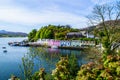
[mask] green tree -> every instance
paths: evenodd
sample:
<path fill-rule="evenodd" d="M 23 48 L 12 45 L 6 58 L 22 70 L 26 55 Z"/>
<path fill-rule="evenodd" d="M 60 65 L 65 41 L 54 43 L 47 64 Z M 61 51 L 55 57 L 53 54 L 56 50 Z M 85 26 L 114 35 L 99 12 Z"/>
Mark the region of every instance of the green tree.
<path fill-rule="evenodd" d="M 35 41 L 35 38 L 37 31 L 38 30 L 34 29 L 28 34 L 28 40 L 32 42 Z"/>
<path fill-rule="evenodd" d="M 40 37 L 41 31 L 43 29 L 41 29 L 37 31 L 35 38 L 36 42 Z"/>
<path fill-rule="evenodd" d="M 74 54 L 71 54 L 70 58 L 69 56 L 69 70 L 71 79 L 74 79 L 77 75 L 77 71 L 78 73 L 79 67 L 78 62 L 76 56 Z"/>
<path fill-rule="evenodd" d="M 46 34 L 46 38 L 49 39 L 54 39 L 54 32 L 51 30 L 47 30 Z"/>
<path fill-rule="evenodd" d="M 59 26 L 53 25 L 47 25 L 49 26 L 45 26 L 41 27 L 38 31 L 37 30 L 35 35 L 34 36 L 35 30 L 33 30 L 29 33 L 28 38 L 30 41 L 35 41 L 39 39 L 51 39 L 62 40 L 60 39 L 65 40 L 66 39 L 66 35 L 68 32 L 72 32 L 73 31 L 77 32 L 80 30 L 71 28 L 71 26 L 67 25 L 57 25 Z"/>

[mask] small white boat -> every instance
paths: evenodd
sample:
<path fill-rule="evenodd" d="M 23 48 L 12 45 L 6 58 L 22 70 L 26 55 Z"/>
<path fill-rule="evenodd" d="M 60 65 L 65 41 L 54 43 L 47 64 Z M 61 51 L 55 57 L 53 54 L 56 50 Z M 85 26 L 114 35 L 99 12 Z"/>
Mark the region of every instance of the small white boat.
<path fill-rule="evenodd" d="M 58 46 L 52 45 L 54 46 L 51 46 L 52 49 L 58 49 Z"/>

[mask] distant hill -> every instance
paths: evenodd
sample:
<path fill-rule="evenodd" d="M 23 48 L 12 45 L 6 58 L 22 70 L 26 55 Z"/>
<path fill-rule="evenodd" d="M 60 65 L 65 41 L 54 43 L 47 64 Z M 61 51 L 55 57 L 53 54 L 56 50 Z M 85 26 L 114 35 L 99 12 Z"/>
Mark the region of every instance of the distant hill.
<path fill-rule="evenodd" d="M 96 26 L 91 26 L 84 28 L 80 29 L 80 31 L 85 31 L 92 32 L 95 28 L 96 30 Z"/>
<path fill-rule="evenodd" d="M 103 28 L 102 23 L 97 24 L 99 25 L 94 26 L 90 26 L 86 28 L 81 29 L 81 31 L 88 31 L 89 33 L 93 33 L 94 30 L 99 30 L 97 31 L 102 30 L 103 30 Z M 107 25 L 114 25 L 113 22 L 114 24 L 114 20 L 110 20 L 112 21 L 105 21 L 106 26 Z M 120 30 L 120 19 L 119 21 L 118 19 L 116 28 L 113 29 Z M 109 27 L 110 26 L 108 26 L 108 27 Z"/>
<path fill-rule="evenodd" d="M 0 37 L 26 37 L 27 35 L 27 33 L 19 32 L 14 32 L 2 30 L 0 30 Z"/>

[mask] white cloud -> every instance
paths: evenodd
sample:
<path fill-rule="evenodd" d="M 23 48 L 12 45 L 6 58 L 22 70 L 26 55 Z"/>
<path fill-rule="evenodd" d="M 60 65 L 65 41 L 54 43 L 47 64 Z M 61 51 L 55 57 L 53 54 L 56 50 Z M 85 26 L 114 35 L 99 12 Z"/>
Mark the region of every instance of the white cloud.
<path fill-rule="evenodd" d="M 12 23 L 16 24 L 31 25 L 44 24 L 59 23 L 57 24 L 61 23 L 66 24 L 64 23 L 69 24 L 77 25 L 80 24 L 80 26 L 84 26 L 84 24 L 86 20 L 87 19 L 82 16 L 76 15 L 71 13 L 65 12 L 63 12 L 58 9 L 59 10 L 55 9 L 50 9 L 42 10 L 38 12 L 36 11 L 37 12 L 30 11 L 26 9 L 18 7 L 10 6 L 0 6 L 0 21 L 8 22 L 14 24 Z"/>
<path fill-rule="evenodd" d="M 74 27 L 75 28 L 82 28 L 88 26 L 86 21 L 88 20 L 83 16 L 82 15 L 88 14 L 90 10 L 86 9 L 82 7 L 83 5 L 81 1 L 82 0 L 71 0 L 70 2 L 61 0 L 29 0 L 31 1 L 25 0 L 27 1 L 21 0 L 0 0 L 0 29 L 3 29 L 12 31 L 23 31 L 28 32 L 34 28 L 38 29 L 39 28 L 44 25 L 53 24 L 57 24 L 55 25 L 62 24 L 68 24 Z M 76 14 L 75 11 L 77 10 L 78 10 Z M 73 7 L 73 9 L 69 8 L 72 7 Z M 66 9 L 63 8 L 68 8 L 68 10 Z M 78 7 L 77 8 L 77 9 L 74 8 Z M 27 3 L 26 5 L 24 4 Z M 80 11 L 79 9 L 80 7 Z M 85 10 L 85 14 L 84 12 Z M 72 10 L 69 10 L 70 9 Z M 80 14 L 77 14 L 78 13 Z"/>

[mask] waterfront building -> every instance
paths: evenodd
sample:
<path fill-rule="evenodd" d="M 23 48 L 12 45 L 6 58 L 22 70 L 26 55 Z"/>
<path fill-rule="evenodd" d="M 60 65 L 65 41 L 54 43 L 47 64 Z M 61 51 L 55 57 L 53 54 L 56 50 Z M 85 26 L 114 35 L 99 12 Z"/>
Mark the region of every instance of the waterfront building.
<path fill-rule="evenodd" d="M 71 32 L 67 33 L 66 37 L 69 39 L 70 38 L 81 38 L 86 37 L 80 32 Z"/>
<path fill-rule="evenodd" d="M 40 39 L 35 43 L 42 45 L 48 45 L 48 39 Z"/>
<path fill-rule="evenodd" d="M 96 37 L 92 34 L 87 33 L 86 36 L 88 38 L 94 38 Z"/>
<path fill-rule="evenodd" d="M 95 41 L 80 41 L 80 46 L 95 46 Z"/>
<path fill-rule="evenodd" d="M 53 41 L 55 40 L 51 39 L 50 39 L 48 43 L 49 46 L 52 46 L 53 45 Z"/>
<path fill-rule="evenodd" d="M 71 42 L 71 46 L 74 47 L 80 47 L 81 45 L 80 44 L 80 40 L 72 40 Z"/>
<path fill-rule="evenodd" d="M 43 39 L 39 39 L 36 43 L 42 45 L 43 45 L 43 41 L 44 43 Z"/>
<path fill-rule="evenodd" d="M 53 45 L 58 46 L 60 46 L 60 41 L 59 40 L 55 40 L 53 43 Z"/>
<path fill-rule="evenodd" d="M 55 40 L 51 39 L 51 41 L 50 39 L 48 45 L 50 46 L 54 46 L 52 45 L 56 46 L 60 46 L 60 41 L 59 40 Z"/>
<path fill-rule="evenodd" d="M 63 40 L 59 41 L 61 40 L 48 39 L 40 39 L 35 43 L 37 44 L 44 45 L 53 46 L 66 47 L 75 47 L 88 46 L 95 46 L 95 41 L 89 41 L 79 40 L 75 40 L 69 41 Z"/>
<path fill-rule="evenodd" d="M 69 39 L 76 38 L 94 38 L 95 36 L 94 35 L 89 33 L 86 31 L 81 31 L 79 32 L 71 32 L 67 33 L 66 37 Z"/>
<path fill-rule="evenodd" d="M 49 43 L 50 39 L 45 39 L 43 43 L 43 45 L 49 45 Z"/>
<path fill-rule="evenodd" d="M 71 45 L 71 41 L 64 41 L 66 40 L 62 41 L 64 40 L 60 41 L 60 46 L 63 47 L 70 47 Z"/>

